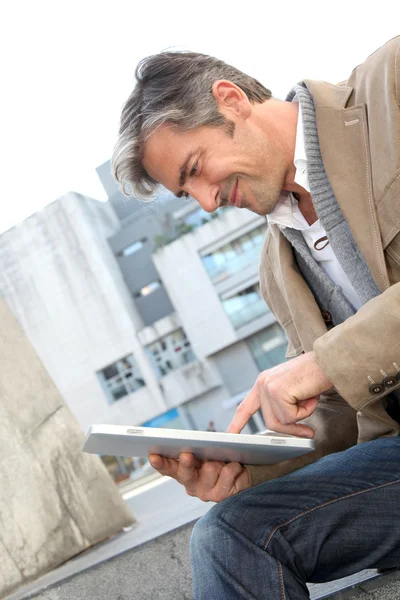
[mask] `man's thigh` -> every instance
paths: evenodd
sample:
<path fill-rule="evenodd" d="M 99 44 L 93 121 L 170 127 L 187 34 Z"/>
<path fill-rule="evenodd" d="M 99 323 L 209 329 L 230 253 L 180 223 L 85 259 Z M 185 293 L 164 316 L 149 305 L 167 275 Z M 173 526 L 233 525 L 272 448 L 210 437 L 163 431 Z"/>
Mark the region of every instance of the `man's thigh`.
<path fill-rule="evenodd" d="M 328 581 L 368 567 L 387 567 L 400 565 L 400 438 L 384 438 L 356 446 L 345 451 L 325 457 L 311 465 L 284 477 L 263 483 L 217 505 L 210 512 L 240 534 L 291 569 L 306 581 Z"/>

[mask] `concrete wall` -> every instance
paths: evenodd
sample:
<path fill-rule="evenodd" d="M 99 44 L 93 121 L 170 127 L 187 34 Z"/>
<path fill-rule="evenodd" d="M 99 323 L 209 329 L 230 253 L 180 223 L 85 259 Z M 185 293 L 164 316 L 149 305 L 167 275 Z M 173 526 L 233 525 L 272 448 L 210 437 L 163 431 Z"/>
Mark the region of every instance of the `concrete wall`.
<path fill-rule="evenodd" d="M 0 296 L 0 388 L 1 392 L 0 413 L 0 573 L 0 597 L 53 568 L 92 545 L 110 536 L 133 522 L 133 518 L 99 458 L 81 453 L 82 437 L 81 431 L 7 305 Z"/>

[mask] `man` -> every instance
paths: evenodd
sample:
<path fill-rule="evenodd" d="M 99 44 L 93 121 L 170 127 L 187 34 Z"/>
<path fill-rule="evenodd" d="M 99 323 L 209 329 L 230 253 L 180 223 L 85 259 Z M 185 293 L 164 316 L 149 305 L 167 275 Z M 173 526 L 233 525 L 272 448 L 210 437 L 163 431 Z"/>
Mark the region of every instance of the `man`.
<path fill-rule="evenodd" d="M 284 328 L 289 341 L 288 362 L 260 374 L 254 386 L 237 411 L 228 431 L 239 433 L 251 416 L 261 407 L 267 427 L 279 432 L 316 438 L 317 450 L 312 454 L 276 465 L 261 467 L 195 461 L 190 454 L 182 454 L 178 462 L 152 455 L 152 466 L 182 483 L 190 495 L 219 502 L 196 524 L 191 541 L 195 599 L 308 599 L 306 581 L 329 581 L 369 567 L 389 568 L 400 565 L 400 528 L 398 516 L 400 472 L 399 406 L 400 366 L 400 37 L 387 43 L 353 71 L 348 81 L 339 86 L 306 80 L 293 88 L 285 102 L 276 100 L 260 83 L 218 60 L 195 54 L 165 53 L 145 59 L 137 70 L 137 84 L 122 113 L 120 135 L 113 158 L 115 176 L 123 186 L 142 196 L 149 195 L 158 182 L 181 197 L 192 196 L 209 213 L 220 206 L 233 205 L 267 216 L 270 224 L 261 259 L 260 274 L 262 294 Z"/>

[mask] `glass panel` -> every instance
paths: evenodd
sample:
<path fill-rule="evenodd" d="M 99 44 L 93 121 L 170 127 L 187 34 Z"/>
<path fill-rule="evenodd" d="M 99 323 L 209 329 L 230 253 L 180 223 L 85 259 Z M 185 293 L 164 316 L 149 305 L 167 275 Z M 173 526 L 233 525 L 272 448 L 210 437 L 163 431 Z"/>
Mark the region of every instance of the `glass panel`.
<path fill-rule="evenodd" d="M 180 328 L 159 341 L 152 344 L 147 347 L 147 351 L 153 363 L 155 369 L 159 377 L 165 376 L 169 372 L 197 359 L 191 349 L 189 340 L 187 340 L 185 332 Z"/>
<path fill-rule="evenodd" d="M 261 296 L 258 283 L 257 284 L 239 292 L 238 294 L 222 301 L 223 307 L 236 330 L 237 329 L 249 322 L 269 312 L 269 309 L 264 300 Z"/>
<path fill-rule="evenodd" d="M 146 384 L 137 366 L 133 355 L 129 355 L 120 359 L 97 373 L 98 376 L 108 397 L 111 401 L 115 401 L 137 390 Z"/>
<path fill-rule="evenodd" d="M 260 371 L 266 370 L 282 362 L 284 362 L 287 345 L 286 337 L 283 330 L 277 323 L 250 337 L 247 340 L 249 347 Z"/>
<path fill-rule="evenodd" d="M 154 291 L 160 287 L 161 283 L 158 281 L 153 281 L 145 286 L 140 290 L 139 295 L 144 296 L 151 294 Z"/>
<path fill-rule="evenodd" d="M 102 372 L 105 379 L 110 379 L 117 375 L 118 375 L 118 371 L 116 363 L 107 367 L 102 371 Z"/>
<path fill-rule="evenodd" d="M 202 261 L 207 272 L 213 281 L 219 280 L 238 272 L 247 266 L 258 261 L 266 230 L 268 225 L 263 225 L 219 248 L 211 254 L 202 257 Z"/>
<path fill-rule="evenodd" d="M 127 256 L 131 255 L 135 253 L 143 247 L 144 243 L 147 240 L 139 240 L 128 246 L 122 250 L 122 254 L 123 256 Z"/>
<path fill-rule="evenodd" d="M 112 390 L 112 395 L 115 401 L 127 395 L 128 393 L 127 388 L 126 390 L 125 386 L 121 386 L 117 388 Z"/>

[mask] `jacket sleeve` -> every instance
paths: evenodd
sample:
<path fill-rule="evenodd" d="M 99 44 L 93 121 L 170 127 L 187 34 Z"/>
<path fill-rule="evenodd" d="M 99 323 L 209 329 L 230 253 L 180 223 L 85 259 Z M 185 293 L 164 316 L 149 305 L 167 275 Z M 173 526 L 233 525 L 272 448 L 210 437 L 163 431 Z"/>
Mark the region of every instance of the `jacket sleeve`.
<path fill-rule="evenodd" d="M 357 418 L 356 412 L 334 391 L 322 396 L 316 410 L 309 418 L 304 420 L 315 432 L 316 450 L 308 454 L 272 465 L 246 465 L 250 477 L 251 485 L 256 485 L 261 482 L 283 476 L 314 462 L 318 459 L 330 453 L 342 451 L 356 444 L 358 435 Z"/>
<path fill-rule="evenodd" d="M 400 283 L 397 283 L 375 298 L 366 303 L 356 314 L 321 337 L 314 344 L 314 350 L 321 368 L 343 398 L 357 411 L 361 410 L 400 387 Z"/>

